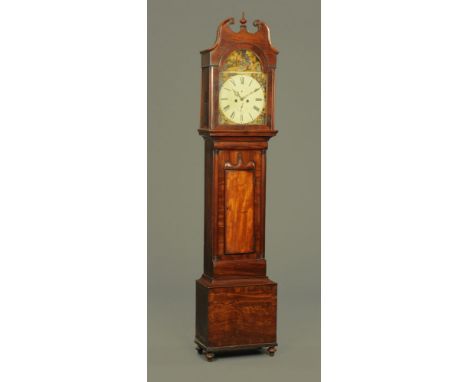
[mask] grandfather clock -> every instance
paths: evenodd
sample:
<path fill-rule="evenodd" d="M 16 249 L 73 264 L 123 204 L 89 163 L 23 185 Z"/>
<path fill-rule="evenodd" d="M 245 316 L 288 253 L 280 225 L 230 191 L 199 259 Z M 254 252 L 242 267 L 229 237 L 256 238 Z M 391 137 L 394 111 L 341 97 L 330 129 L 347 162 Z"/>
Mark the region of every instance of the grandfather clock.
<path fill-rule="evenodd" d="M 203 353 L 210 362 L 217 352 L 247 349 L 266 348 L 270 355 L 274 355 L 276 347 L 277 284 L 266 276 L 265 243 L 266 152 L 269 139 L 277 133 L 274 126 L 275 69 L 278 51 L 271 45 L 269 27 L 259 19 L 252 22 L 256 30 L 253 34 L 247 30 L 246 20 L 243 14 L 238 31 L 233 30 L 234 18 L 229 18 L 219 24 L 215 46 L 201 52 L 202 74 L 200 134 L 205 141 L 205 207 L 204 230 L 204 273 L 196 283 L 196 342 L 199 353 Z"/>

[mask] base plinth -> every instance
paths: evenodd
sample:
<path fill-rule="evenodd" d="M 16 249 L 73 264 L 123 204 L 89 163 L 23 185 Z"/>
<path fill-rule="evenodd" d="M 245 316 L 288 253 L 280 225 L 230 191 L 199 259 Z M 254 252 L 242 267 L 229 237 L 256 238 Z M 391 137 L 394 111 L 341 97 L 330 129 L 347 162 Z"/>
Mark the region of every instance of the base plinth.
<path fill-rule="evenodd" d="M 267 278 L 255 279 L 242 279 L 212 282 L 202 277 L 196 284 L 196 336 L 195 341 L 204 354 L 232 351 L 263 348 L 267 348 L 270 355 L 275 353 L 276 340 L 277 284 Z"/>

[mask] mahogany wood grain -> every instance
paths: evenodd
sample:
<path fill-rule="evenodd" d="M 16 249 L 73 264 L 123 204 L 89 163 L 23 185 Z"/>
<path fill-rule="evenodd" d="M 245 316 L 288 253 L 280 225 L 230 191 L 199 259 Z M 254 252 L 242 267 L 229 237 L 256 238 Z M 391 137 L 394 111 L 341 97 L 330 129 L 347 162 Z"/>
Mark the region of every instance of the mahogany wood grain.
<path fill-rule="evenodd" d="M 220 349 L 230 347 L 269 346 L 276 344 L 277 284 L 265 278 L 236 284 L 233 280 L 215 284 L 215 285 L 204 279 L 197 280 L 197 304 L 196 308 L 197 326 L 197 333 L 196 337 L 200 343 L 211 350 Z"/>
<path fill-rule="evenodd" d="M 210 327 L 208 334 L 208 342 L 215 347 L 219 347 L 224 346 L 227 342 L 231 345 L 248 345 L 260 343 L 270 343 L 276 341 L 276 284 L 256 286 L 246 286 L 219 288 L 211 290 L 208 297 L 209 306 L 208 313 L 208 320 Z"/>
<path fill-rule="evenodd" d="M 238 258 L 229 258 L 225 260 L 218 260 L 214 266 L 213 277 L 221 279 L 227 279 L 238 278 L 238 279 L 254 277 L 264 277 L 266 274 L 266 263 L 265 259 L 239 259 L 240 255 Z"/>
<path fill-rule="evenodd" d="M 225 232 L 226 254 L 239 254 L 250 253 L 254 251 L 254 172 L 247 170 L 226 170 L 226 184 L 225 205 L 226 215 Z"/>

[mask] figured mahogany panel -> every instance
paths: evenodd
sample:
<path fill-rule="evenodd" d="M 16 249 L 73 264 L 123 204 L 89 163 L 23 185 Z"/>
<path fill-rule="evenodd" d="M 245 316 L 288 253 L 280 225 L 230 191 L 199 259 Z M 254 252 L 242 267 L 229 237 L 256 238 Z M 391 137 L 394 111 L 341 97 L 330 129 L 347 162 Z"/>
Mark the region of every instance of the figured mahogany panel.
<path fill-rule="evenodd" d="M 208 334 L 208 342 L 209 346 L 217 347 L 266 343 L 272 343 L 276 342 L 276 311 L 277 307 L 276 296 L 276 282 L 269 285 L 263 285 L 214 288 L 210 290 L 208 299 L 209 303 L 208 316 L 209 325 Z"/>
<path fill-rule="evenodd" d="M 226 254 L 236 254 L 249 253 L 254 251 L 254 172 L 246 170 L 226 170 L 226 181 L 225 206 L 226 210 L 225 237 Z"/>
<path fill-rule="evenodd" d="M 254 259 L 263 257 L 263 239 L 264 224 L 261 210 L 264 197 L 263 179 L 264 175 L 264 158 L 261 150 L 251 150 L 247 148 L 242 150 L 220 150 L 216 156 L 218 169 L 214 178 L 215 186 L 218 190 L 218 197 L 216 201 L 216 233 L 214 238 L 217 250 L 216 256 L 218 261 L 226 261 Z M 221 264 L 217 263 L 215 267 Z"/>

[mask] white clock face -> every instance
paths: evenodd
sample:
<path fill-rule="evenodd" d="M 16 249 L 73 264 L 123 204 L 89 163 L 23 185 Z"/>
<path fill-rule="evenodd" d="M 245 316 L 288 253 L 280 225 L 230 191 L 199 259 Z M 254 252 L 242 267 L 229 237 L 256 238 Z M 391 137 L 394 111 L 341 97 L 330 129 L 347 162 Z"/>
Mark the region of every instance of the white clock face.
<path fill-rule="evenodd" d="M 226 118 L 236 124 L 247 124 L 255 120 L 263 110 L 265 106 L 265 93 L 261 84 L 254 78 L 246 74 L 238 74 L 230 77 L 222 84 L 219 95 L 219 108 Z"/>

